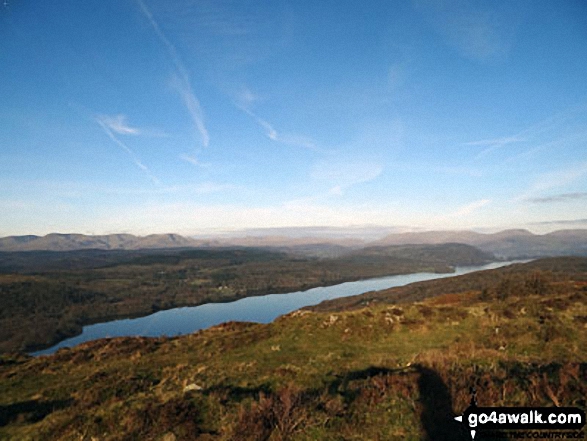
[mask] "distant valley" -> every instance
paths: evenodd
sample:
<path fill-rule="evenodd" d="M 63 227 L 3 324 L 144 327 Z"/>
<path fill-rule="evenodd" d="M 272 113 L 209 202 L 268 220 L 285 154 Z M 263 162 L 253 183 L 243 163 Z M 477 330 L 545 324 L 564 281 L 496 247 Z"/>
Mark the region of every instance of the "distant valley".
<path fill-rule="evenodd" d="M 29 350 L 41 349 L 80 333 L 83 325 L 121 318 L 147 315 L 160 310 L 218 302 L 225 302 L 255 295 L 290 292 L 362 279 L 420 272 L 451 273 L 457 265 L 481 265 L 495 260 L 495 256 L 465 244 L 433 244 L 372 247 L 349 251 L 337 257 L 302 256 L 272 249 L 235 247 L 231 248 L 187 248 L 183 247 L 160 249 L 118 250 L 26 251 L 0 252 L 0 351 Z"/>

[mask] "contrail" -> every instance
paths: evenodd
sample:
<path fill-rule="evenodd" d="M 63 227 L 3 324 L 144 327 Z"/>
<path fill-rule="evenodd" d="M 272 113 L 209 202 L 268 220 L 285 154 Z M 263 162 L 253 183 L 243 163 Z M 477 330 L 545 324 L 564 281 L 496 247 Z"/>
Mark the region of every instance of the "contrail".
<path fill-rule="evenodd" d="M 165 46 L 177 71 L 175 86 L 179 93 L 189 113 L 194 124 L 201 136 L 204 147 L 208 147 L 210 140 L 209 135 L 204 122 L 203 112 L 199 100 L 193 92 L 189 78 L 188 72 L 180 58 L 174 45 L 168 40 L 151 13 L 142 0 L 136 0 L 142 12 L 149 21 L 159 39 Z"/>
<path fill-rule="evenodd" d="M 317 150 L 315 143 L 310 139 L 299 136 L 285 135 L 278 133 L 276 129 L 267 121 L 261 118 L 249 109 L 247 107 L 236 104 L 236 107 L 244 112 L 254 119 L 257 124 L 265 130 L 265 135 L 271 140 L 280 143 L 295 146 L 302 147 L 313 150 Z"/>
<path fill-rule="evenodd" d="M 155 177 L 149 168 L 143 164 L 131 149 L 124 143 L 117 138 L 107 124 L 98 117 L 95 118 L 95 120 L 109 137 L 110 139 L 127 153 L 135 164 L 138 167 L 157 185 L 161 184 L 159 180 L 156 176 Z"/>

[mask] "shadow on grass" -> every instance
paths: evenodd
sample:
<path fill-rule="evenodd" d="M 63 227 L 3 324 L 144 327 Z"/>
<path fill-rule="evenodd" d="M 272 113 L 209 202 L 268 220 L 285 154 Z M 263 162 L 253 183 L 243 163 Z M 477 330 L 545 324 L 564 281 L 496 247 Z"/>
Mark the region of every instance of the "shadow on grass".
<path fill-rule="evenodd" d="M 220 401 L 224 404 L 228 402 L 240 402 L 244 399 L 249 398 L 258 399 L 260 394 L 264 393 L 268 395 L 271 394 L 271 387 L 267 384 L 263 384 L 259 386 L 252 388 L 228 385 L 227 386 L 219 385 L 208 388 L 202 392 L 206 395 L 215 395 L 220 398 Z"/>
<path fill-rule="evenodd" d="M 272 433 L 291 426 L 290 435 L 302 430 L 298 423 L 312 415 L 315 411 L 330 413 L 329 418 L 334 416 L 346 418 L 350 421 L 354 418 L 349 412 L 359 414 L 367 413 L 391 396 L 397 395 L 412 398 L 420 425 L 421 441 L 468 441 L 472 439 L 466 423 L 461 423 L 455 420 L 456 414 L 453 409 L 453 398 L 447 385 L 436 371 L 428 367 L 417 364 L 407 368 L 391 369 L 375 366 L 335 376 L 333 380 L 316 389 L 304 390 L 285 388 L 276 391 L 267 384 L 252 388 L 246 388 L 235 386 L 216 386 L 205 390 L 204 394 L 215 395 L 225 404 L 231 402 L 241 402 L 246 399 L 254 399 L 252 407 L 243 410 L 235 435 L 240 439 L 269 439 Z M 490 439 L 499 440 L 505 439 L 496 432 L 497 438 Z M 336 401 L 336 397 L 342 398 L 344 405 Z M 282 437 L 276 439 L 290 439 L 280 432 Z M 351 430 L 361 430 L 357 426 Z"/>
<path fill-rule="evenodd" d="M 422 409 L 420 415 L 420 419 L 424 434 L 423 441 L 459 441 L 469 440 L 470 436 L 462 425 L 454 419 L 456 415 L 453 410 L 453 402 L 448 388 L 436 371 L 421 365 L 417 365 L 413 367 L 419 375 L 417 384 L 419 392 Z"/>
<path fill-rule="evenodd" d="M 425 434 L 422 441 L 463 441 L 472 439 L 469 429 L 466 422 L 460 423 L 454 419 L 455 415 L 452 405 L 452 398 L 447 386 L 437 372 L 420 364 L 413 367 L 419 375 L 418 382 L 418 386 L 422 408 L 420 416 L 421 423 Z M 494 430 L 491 435 L 487 434 L 479 434 L 478 439 L 497 441 L 508 440 L 502 432 L 498 430 Z"/>
<path fill-rule="evenodd" d="M 422 441 L 463 441 L 471 439 L 470 435 L 460 422 L 453 419 L 457 416 L 453 410 L 453 401 L 448 388 L 438 373 L 430 368 L 420 365 L 415 365 L 409 368 L 391 369 L 372 366 L 366 369 L 352 372 L 332 382 L 329 387 L 329 392 L 342 394 L 347 402 L 352 401 L 356 398 L 357 391 L 349 390 L 347 386 L 350 381 L 359 380 L 368 380 L 377 376 L 401 376 L 416 373 L 420 410 L 420 420 L 423 433 Z"/>
<path fill-rule="evenodd" d="M 73 402 L 72 398 L 65 400 L 56 400 L 44 401 L 32 400 L 15 403 L 7 405 L 0 405 L 0 428 L 14 422 L 33 423 L 40 421 L 52 412 L 69 407 Z"/>

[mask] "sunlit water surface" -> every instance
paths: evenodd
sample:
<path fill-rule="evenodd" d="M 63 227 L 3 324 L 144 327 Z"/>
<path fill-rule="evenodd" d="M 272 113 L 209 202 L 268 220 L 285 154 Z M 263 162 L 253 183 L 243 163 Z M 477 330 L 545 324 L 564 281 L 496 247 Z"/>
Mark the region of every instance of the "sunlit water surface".
<path fill-rule="evenodd" d="M 242 321 L 264 323 L 269 323 L 279 316 L 283 315 L 306 306 L 315 305 L 325 300 L 351 296 L 371 291 L 406 285 L 411 283 L 460 275 L 480 270 L 498 268 L 515 262 L 496 262 L 480 266 L 457 267 L 455 272 L 447 274 L 427 273 L 418 273 L 369 279 L 283 294 L 271 294 L 246 298 L 226 303 L 210 303 L 192 307 L 184 307 L 161 311 L 139 318 L 117 320 L 85 326 L 82 333 L 75 337 L 64 340 L 50 348 L 32 353 L 33 356 L 50 354 L 64 347 L 72 347 L 84 342 L 107 337 L 132 336 L 173 336 L 187 334 L 229 321 Z"/>

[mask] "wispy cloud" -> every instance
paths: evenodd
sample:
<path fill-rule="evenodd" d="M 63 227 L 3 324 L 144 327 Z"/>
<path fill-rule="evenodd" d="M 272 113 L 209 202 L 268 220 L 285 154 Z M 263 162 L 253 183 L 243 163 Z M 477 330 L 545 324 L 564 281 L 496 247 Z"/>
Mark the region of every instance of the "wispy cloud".
<path fill-rule="evenodd" d="M 568 168 L 556 170 L 542 174 L 528 190 L 514 199 L 514 201 L 521 201 L 539 198 L 536 194 L 551 189 L 565 186 L 587 175 L 587 162 L 583 162 Z"/>
<path fill-rule="evenodd" d="M 236 95 L 236 106 L 242 110 L 246 109 L 250 109 L 256 102 L 260 100 L 260 97 L 256 94 L 252 92 L 247 86 L 241 88 L 241 89 Z"/>
<path fill-rule="evenodd" d="M 193 234 L 197 231 L 230 231 L 248 229 L 288 227 L 297 226 L 301 227 L 332 226 L 347 227 L 351 225 L 379 224 L 383 225 L 389 222 L 390 214 L 389 210 L 375 209 L 371 206 L 353 207 L 336 207 L 320 204 L 284 204 L 247 206 L 230 204 L 206 205 L 179 202 L 163 204 L 142 204 L 130 206 L 119 216 L 113 216 L 111 211 L 105 210 L 100 214 L 100 222 L 95 223 L 107 231 L 132 231 L 138 234 L 175 231 L 181 234 Z"/>
<path fill-rule="evenodd" d="M 532 225 L 569 225 L 576 226 L 583 225 L 587 226 L 587 219 L 572 219 L 570 220 L 558 220 L 548 221 L 534 222 L 530 224 Z"/>
<path fill-rule="evenodd" d="M 270 122 L 260 117 L 254 112 L 251 110 L 253 106 L 260 98 L 249 89 L 245 87 L 236 95 L 234 103 L 236 107 L 251 117 L 264 131 L 267 138 L 275 142 L 293 146 L 301 147 L 314 150 L 318 149 L 316 143 L 310 138 L 305 136 L 293 134 L 286 134 L 278 132 Z"/>
<path fill-rule="evenodd" d="M 341 158 L 318 162 L 314 165 L 311 172 L 311 177 L 315 182 L 325 184 L 330 186 L 329 195 L 341 195 L 345 190 L 358 184 L 368 182 L 373 180 L 380 176 L 383 171 L 383 166 L 378 162 L 354 158 Z"/>
<path fill-rule="evenodd" d="M 268 122 L 259 117 L 255 114 L 249 110 L 245 110 L 245 112 L 251 116 L 265 131 L 266 136 L 270 139 L 274 141 L 278 141 L 279 137 L 277 132 L 272 125 Z"/>
<path fill-rule="evenodd" d="M 114 133 L 121 135 L 157 137 L 167 137 L 168 135 L 160 130 L 149 128 L 144 128 L 134 127 L 128 124 L 126 115 L 120 114 L 116 115 L 99 115 L 98 118 Z"/>
<path fill-rule="evenodd" d="M 372 181 L 378 178 L 383 171 L 383 166 L 379 163 L 361 158 L 339 158 L 336 159 L 320 161 L 314 164 L 310 173 L 310 183 L 309 190 L 312 194 L 287 200 L 283 203 L 283 207 L 287 209 L 297 209 L 298 207 L 313 206 L 327 203 L 331 198 L 343 196 L 347 190 L 360 184 Z M 361 207 L 361 210 L 371 211 L 371 208 Z"/>
<path fill-rule="evenodd" d="M 542 175 L 537 183 L 533 186 L 533 190 L 537 191 L 542 190 L 565 186 L 582 177 L 587 175 L 587 161 L 568 168 L 553 171 Z"/>
<path fill-rule="evenodd" d="M 197 194 L 209 194 L 216 193 L 239 190 L 240 187 L 230 184 L 223 184 L 212 182 L 203 182 L 203 183 L 191 185 L 175 186 L 169 187 L 165 189 L 165 192 L 170 193 L 181 193 L 181 192 Z"/>
<path fill-rule="evenodd" d="M 202 144 L 204 147 L 208 147 L 210 142 L 210 137 L 204 122 L 203 112 L 199 101 L 193 92 L 189 80 L 186 76 L 180 76 L 174 75 L 171 82 L 172 87 L 176 89 L 184 103 L 189 113 L 194 125 L 201 137 Z"/>
<path fill-rule="evenodd" d="M 512 148 L 521 145 L 527 148 L 524 152 L 517 152 L 504 161 L 512 162 L 532 156 L 541 151 L 545 151 L 572 143 L 584 142 L 587 138 L 587 133 L 584 129 L 583 115 L 585 114 L 582 106 L 570 108 L 564 111 L 557 113 L 535 123 L 512 135 L 494 138 L 477 140 L 463 143 L 461 145 L 484 148 L 475 157 L 479 159 L 495 151 L 507 146 Z"/>
<path fill-rule="evenodd" d="M 419 162 L 420 163 L 414 163 L 395 161 L 389 165 L 389 168 L 394 170 L 414 172 L 430 174 L 439 174 L 463 176 L 476 178 L 484 176 L 484 172 L 479 168 L 467 166 L 453 165 L 448 166 L 428 164 Z"/>
<path fill-rule="evenodd" d="M 280 133 L 267 121 L 261 118 L 249 109 L 243 106 L 238 105 L 236 106 L 250 116 L 260 127 L 264 129 L 266 137 L 275 142 L 293 146 L 301 147 L 313 150 L 317 150 L 316 143 L 310 138 L 300 135 L 286 134 Z"/>
<path fill-rule="evenodd" d="M 491 199 L 481 199 L 460 207 L 454 211 L 447 214 L 441 215 L 436 217 L 432 219 L 433 223 L 441 223 L 446 221 L 450 221 L 456 219 L 460 221 L 463 218 L 469 216 L 483 207 L 491 203 Z"/>
<path fill-rule="evenodd" d="M 520 143 L 528 140 L 520 134 L 516 135 L 503 137 L 500 138 L 479 140 L 463 143 L 463 145 L 472 146 L 476 146 L 485 147 L 482 151 L 477 154 L 478 159 L 489 154 L 496 150 L 500 149 L 505 146 L 512 144 Z"/>
<path fill-rule="evenodd" d="M 115 116 L 101 115 L 99 118 L 101 122 L 105 125 L 112 131 L 118 134 L 123 135 L 140 135 L 141 131 L 135 127 L 131 127 L 127 122 L 127 116 L 120 114 Z"/>
<path fill-rule="evenodd" d="M 199 132 L 203 146 L 208 147 L 210 140 L 209 134 L 204 121 L 204 116 L 200 102 L 193 91 L 190 81 L 188 72 L 179 55 L 175 47 L 165 35 L 150 11 L 142 0 L 136 0 L 142 12 L 148 20 L 154 30 L 156 35 L 166 48 L 174 65 L 176 72 L 172 79 L 172 86 L 176 89 L 183 101 L 197 131 Z"/>
<path fill-rule="evenodd" d="M 587 141 L 587 132 L 582 131 L 566 136 L 558 137 L 547 142 L 540 143 L 521 153 L 513 155 L 504 161 L 506 163 L 520 163 L 521 161 L 525 161 L 542 152 L 548 153 L 555 149 L 560 149 L 571 145 L 575 145 Z"/>
<path fill-rule="evenodd" d="M 496 8 L 482 7 L 478 4 L 460 0 L 449 0 L 440 2 L 432 0 L 412 0 L 417 10 L 421 11 L 432 26 L 443 38 L 449 45 L 455 48 L 463 55 L 468 58 L 481 61 L 489 61 L 506 57 L 509 51 L 514 21 L 509 19 L 508 12 Z"/>
<path fill-rule="evenodd" d="M 134 164 L 144 172 L 155 184 L 159 185 L 160 183 L 159 179 L 155 176 L 147 166 L 143 164 L 134 152 L 123 142 L 117 138 L 109 124 L 102 119 L 104 118 L 99 116 L 94 119 L 96 122 L 108 136 L 112 141 L 128 154 L 131 158 Z"/>
<path fill-rule="evenodd" d="M 180 159 L 193 165 L 197 167 L 207 168 L 211 165 L 208 163 L 204 163 L 197 159 L 196 157 L 184 154 L 182 154 L 181 156 L 180 154 Z"/>
<path fill-rule="evenodd" d="M 541 197 L 529 198 L 528 201 L 535 203 L 551 203 L 566 202 L 587 200 L 587 192 L 575 192 L 573 193 L 565 193 L 556 195 Z"/>
<path fill-rule="evenodd" d="M 471 203 L 460 208 L 451 214 L 450 217 L 458 217 L 470 215 L 472 213 L 485 206 L 492 201 L 488 199 L 483 199 Z"/>
<path fill-rule="evenodd" d="M 513 143 L 526 141 L 526 139 L 517 135 L 513 136 L 499 138 L 482 140 L 463 143 L 466 145 L 477 146 L 502 146 Z"/>

